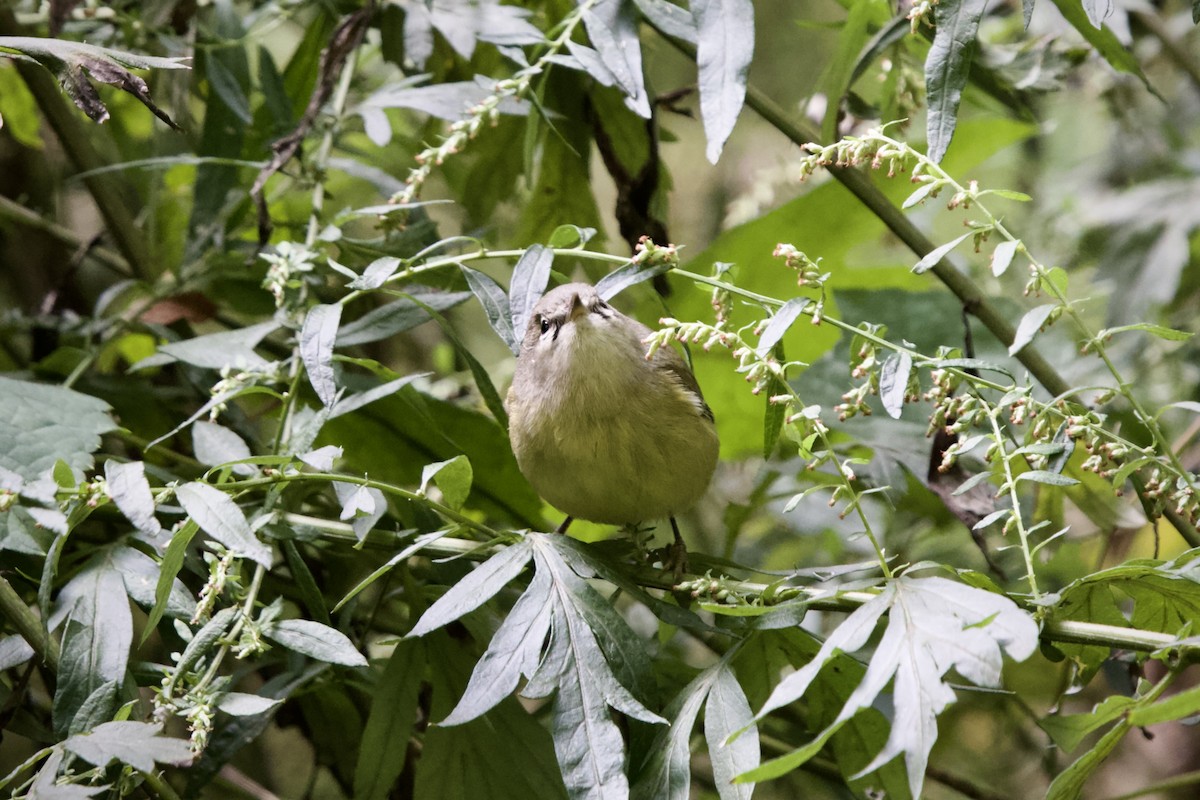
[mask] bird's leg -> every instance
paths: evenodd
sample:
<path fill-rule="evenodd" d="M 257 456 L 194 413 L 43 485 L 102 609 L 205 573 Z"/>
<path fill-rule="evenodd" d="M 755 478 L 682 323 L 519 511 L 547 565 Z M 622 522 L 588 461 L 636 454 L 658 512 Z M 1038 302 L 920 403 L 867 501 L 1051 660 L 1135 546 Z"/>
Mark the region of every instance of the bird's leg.
<path fill-rule="evenodd" d="M 674 535 L 674 542 L 669 548 L 668 555 L 663 567 L 673 572 L 674 581 L 678 582 L 688 567 L 688 556 L 687 549 L 679 530 L 675 519 L 672 515 L 669 519 Z"/>
<path fill-rule="evenodd" d="M 573 520 L 573 517 L 567 516 L 554 532 L 560 534 L 565 534 L 567 529 Z"/>

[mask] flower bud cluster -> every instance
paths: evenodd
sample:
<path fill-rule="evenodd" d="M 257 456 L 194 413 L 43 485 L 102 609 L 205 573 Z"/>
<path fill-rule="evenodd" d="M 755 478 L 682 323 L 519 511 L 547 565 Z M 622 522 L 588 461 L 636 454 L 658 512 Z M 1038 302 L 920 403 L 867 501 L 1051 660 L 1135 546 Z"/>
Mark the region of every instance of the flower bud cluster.
<path fill-rule="evenodd" d="M 196 610 L 191 620 L 192 624 L 199 624 L 208 620 L 217 599 L 224 591 L 229 580 L 231 568 L 235 565 L 235 552 L 230 550 L 218 555 L 208 551 L 203 552 L 204 560 L 208 563 L 210 572 L 209 577 L 200 592 Z M 234 588 L 240 583 L 238 571 L 234 570 L 233 575 Z M 224 549 L 216 544 L 216 550 Z"/>
<path fill-rule="evenodd" d="M 677 248 L 674 244 L 658 245 L 647 235 L 642 235 L 635 247 L 635 254 L 631 259 L 631 263 L 643 266 L 651 266 L 668 265 L 676 268 L 679 264 L 679 260 Z"/>
<path fill-rule="evenodd" d="M 773 252 L 773 256 L 777 258 L 783 258 L 786 266 L 798 271 L 798 286 L 805 288 L 823 289 L 825 284 L 831 273 L 821 273 L 819 266 L 819 260 L 814 262 L 808 256 L 793 245 L 786 243 L 778 243 Z"/>
<path fill-rule="evenodd" d="M 847 137 L 831 145 L 808 143 L 804 147 L 810 154 L 800 165 L 802 179 L 820 167 L 856 167 L 865 163 L 877 171 L 886 165 L 888 177 L 894 177 L 897 173 L 906 171 L 910 161 L 914 160 L 914 154 L 904 146 L 884 137 L 879 129 L 873 129 L 860 137 Z"/>
<path fill-rule="evenodd" d="M 749 605 L 750 601 L 746 594 L 739 589 L 738 583 L 723 576 L 715 577 L 709 572 L 702 577 L 689 581 L 682 582 L 675 587 L 676 591 L 687 592 L 693 600 L 705 599 L 729 605 Z"/>
<path fill-rule="evenodd" d="M 279 362 L 272 362 L 259 369 L 244 369 L 227 365 L 220 370 L 221 379 L 211 387 L 210 394 L 215 398 L 224 395 L 230 396 L 244 388 L 258 385 L 279 384 L 282 380 Z M 209 410 L 209 420 L 215 422 L 228 407 L 228 403 L 223 401 L 213 405 Z"/>
<path fill-rule="evenodd" d="M 269 264 L 267 272 L 261 286 L 270 292 L 275 300 L 276 308 L 290 312 L 295 312 L 305 307 L 308 295 L 308 286 L 315 281 L 315 260 L 320 256 L 317 252 L 303 244 L 294 242 L 280 242 L 275 247 L 275 253 L 266 252 L 260 253 L 260 257 Z"/>
<path fill-rule="evenodd" d="M 931 16 L 937 3 L 937 0 L 913 0 L 911 8 L 906 17 L 911 22 L 911 32 L 915 34 L 920 24 Z"/>

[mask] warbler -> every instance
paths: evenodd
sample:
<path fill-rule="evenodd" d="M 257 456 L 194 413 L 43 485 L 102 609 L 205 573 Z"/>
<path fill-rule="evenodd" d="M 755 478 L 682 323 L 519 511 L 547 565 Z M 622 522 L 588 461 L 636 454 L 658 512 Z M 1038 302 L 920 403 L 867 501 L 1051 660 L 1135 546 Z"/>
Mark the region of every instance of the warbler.
<path fill-rule="evenodd" d="M 547 292 L 534 306 L 525 331 L 512 384 L 506 399 L 511 442 L 520 470 L 544 499 L 568 515 L 558 530 L 563 533 L 574 518 L 607 524 L 625 524 L 669 518 L 675 539 L 672 561 L 678 573 L 687 554 L 675 518 L 697 502 L 709 485 L 717 461 L 719 445 L 714 418 L 689 367 L 674 349 L 662 346 L 647 358 L 649 328 L 614 309 L 590 284 L 569 283 Z"/>

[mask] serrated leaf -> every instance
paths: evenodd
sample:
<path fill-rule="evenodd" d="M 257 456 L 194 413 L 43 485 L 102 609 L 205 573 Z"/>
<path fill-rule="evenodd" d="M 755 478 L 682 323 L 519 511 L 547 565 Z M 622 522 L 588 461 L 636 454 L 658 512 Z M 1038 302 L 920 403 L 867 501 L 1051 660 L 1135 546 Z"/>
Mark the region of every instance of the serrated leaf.
<path fill-rule="evenodd" d="M 417 701 L 423 675 L 424 649 L 420 641 L 406 640 L 397 644 L 375 686 L 369 713 L 362 735 L 354 777 L 354 796 L 360 800 L 383 800 L 388 794 L 404 767 L 406 753 L 416 721 Z"/>
<path fill-rule="evenodd" d="M 734 779 L 739 775 L 757 768 L 760 762 L 759 736 L 753 720 L 754 716 L 744 691 L 727 663 L 722 662 L 718 667 L 705 707 L 704 728 L 717 789 L 721 800 L 750 800 L 754 787 L 753 783 L 735 783 Z M 744 731 L 733 741 L 729 741 L 730 736 L 738 731 Z"/>
<path fill-rule="evenodd" d="M 1084 784 L 1094 771 L 1112 752 L 1130 728 L 1127 723 L 1120 723 L 1104 734 L 1098 742 L 1082 756 L 1059 774 L 1051 784 L 1045 796 L 1046 800 L 1079 800 Z"/>
<path fill-rule="evenodd" d="M 1070 486 L 1078 484 L 1078 480 L 1062 474 L 1053 472 L 1046 470 L 1030 470 L 1017 475 L 1017 482 L 1026 481 L 1033 482 L 1045 485 L 1058 486 Z"/>
<path fill-rule="evenodd" d="M 272 560 L 271 548 L 257 539 L 241 510 L 228 495 L 207 484 L 193 482 L 177 487 L 176 494 L 178 500 L 190 517 L 205 533 L 237 553 L 269 568 Z"/>
<path fill-rule="evenodd" d="M 741 780 L 765 779 L 797 766 L 820 750 L 816 744 L 827 739 L 861 709 L 870 705 L 893 678 L 894 723 L 885 746 L 859 774 L 871 772 L 903 752 L 913 797 L 920 797 L 928 756 L 937 737 L 936 716 L 954 700 L 954 692 L 943 677 L 952 668 L 978 686 L 998 686 L 1004 651 L 1017 661 L 1026 659 L 1038 646 L 1037 624 L 1008 598 L 938 577 L 916 578 L 905 575 L 886 584 L 881 593 L 851 614 L 827 639 L 812 662 L 788 676 L 775 688 L 756 719 L 801 697 L 827 661 L 838 652 L 852 653 L 865 646 L 882 614 L 889 612 L 887 627 L 875 650 L 864 678 L 846 702 L 837 718 L 810 745 L 741 776 Z"/>
<path fill-rule="evenodd" d="M 1006 240 L 1001 242 L 994 248 L 991 261 L 991 267 L 993 275 L 997 277 L 1003 275 L 1010 265 L 1016 252 L 1019 242 L 1011 240 Z"/>
<path fill-rule="evenodd" d="M 463 454 L 448 460 L 426 465 L 423 469 L 421 483 L 421 492 L 426 493 L 431 479 L 442 492 L 446 505 L 455 510 L 461 509 L 469 495 L 471 489 L 473 474 L 470 462 Z"/>
<path fill-rule="evenodd" d="M 885 361 L 880 370 L 880 400 L 886 412 L 894 419 L 899 419 L 903 410 L 909 382 L 912 370 L 912 360 L 910 355 L 905 352 L 891 354 Z"/>
<path fill-rule="evenodd" d="M 765 357 L 782 338 L 801 313 L 812 302 L 807 298 L 791 298 L 771 316 L 760 338 L 757 352 L 760 357 Z"/>
<path fill-rule="evenodd" d="M 62 745 L 68 750 L 91 764 L 102 767 L 114 760 L 120 761 L 144 772 L 153 772 L 157 763 L 181 766 L 190 764 L 195 756 L 187 740 L 161 736 L 162 725 L 131 721 L 112 721 L 98 726 L 89 732 L 68 738 Z"/>
<path fill-rule="evenodd" d="M 1015 355 L 1033 340 L 1056 306 L 1052 304 L 1045 304 L 1034 308 L 1024 314 L 1017 327 L 1014 339 L 1008 350 L 1010 356 Z"/>
<path fill-rule="evenodd" d="M 934 38 L 925 62 L 925 78 L 927 98 L 927 137 L 929 158 L 936 163 L 941 161 L 949 145 L 957 124 L 957 115 L 963 89 L 966 84 L 975 48 L 976 31 L 987 6 L 987 0 L 944 0 L 934 7 L 936 27 Z"/>
<path fill-rule="evenodd" d="M 490 276 L 461 264 L 460 268 L 467 280 L 469 287 L 482 306 L 491 327 L 515 355 L 519 352 L 520 342 L 513 331 L 512 316 L 509 300 L 500 286 Z"/>
<path fill-rule="evenodd" d="M 624 771 L 624 741 L 609 712 L 610 707 L 643 722 L 666 722 L 648 709 L 617 679 L 593 631 L 592 624 L 624 624 L 605 601 L 568 566 L 550 534 L 529 534 L 527 538 L 533 548 L 538 572 L 548 572 L 552 581 L 551 598 L 553 605 L 550 646 L 522 693 L 529 697 L 544 697 L 555 691 L 551 727 L 565 785 L 572 797 L 626 796 L 629 784 Z M 611 630 L 605 638 L 610 641 L 622 637 Z M 609 616 L 605 616 L 596 606 L 604 606 Z"/>
<path fill-rule="evenodd" d="M 22 476 L 27 482 L 37 479 L 61 458 L 73 468 L 85 471 L 93 466 L 92 453 L 99 448 L 101 435 L 115 429 L 108 404 L 98 399 L 63 387 L 44 385 L 0 376 L 0 466 Z"/>
<path fill-rule="evenodd" d="M 1125 715 L 1136 703 L 1135 698 L 1118 695 L 1107 697 L 1088 714 L 1050 715 L 1038 721 L 1038 725 L 1050 735 L 1057 746 L 1067 753 L 1074 751 L 1089 734 Z"/>
<path fill-rule="evenodd" d="M 973 232 L 969 232 L 958 237 L 950 242 L 941 245 L 935 248 L 923 257 L 920 260 L 912 269 L 913 272 L 919 274 L 923 273 L 938 265 L 945 256 L 965 240 L 975 234 Z"/>
<path fill-rule="evenodd" d="M 458 725 L 475 719 L 493 708 L 515 690 L 521 677 L 531 678 L 536 670 L 550 626 L 552 609 L 551 596 L 551 581 L 548 572 L 539 570 L 494 635 L 471 675 L 470 680 L 460 700 L 452 712 L 439 725 Z"/>
<path fill-rule="evenodd" d="M 311 384 L 324 406 L 331 407 L 336 398 L 337 390 L 332 363 L 333 351 L 337 335 L 342 307 L 336 304 L 316 305 L 307 312 L 299 338 L 300 353 Z"/>
<path fill-rule="evenodd" d="M 406 637 L 412 638 L 424 635 L 447 624 L 480 607 L 498 592 L 522 571 L 533 554 L 531 537 L 527 537 L 519 542 L 503 549 L 461 579 L 427 609 Z"/>
<path fill-rule="evenodd" d="M 754 51 L 754 8 L 750 0 L 693 0 L 690 4 L 698 35 L 697 60 L 701 114 L 707 141 L 706 155 L 710 163 L 716 164 L 741 111 L 745 98 L 747 75 Z"/>
<path fill-rule="evenodd" d="M 107 491 L 122 514 L 140 531 L 156 540 L 162 532 L 162 527 L 155 516 L 156 506 L 144 473 L 144 463 L 140 461 L 119 463 L 111 459 L 105 462 L 105 474 Z"/>
<path fill-rule="evenodd" d="M 263 633 L 266 637 L 291 650 L 321 661 L 352 667 L 366 666 L 368 662 L 346 635 L 332 627 L 311 620 L 299 619 L 290 619 L 276 622 L 264 628 Z"/>
<path fill-rule="evenodd" d="M 510 285 L 509 300 L 514 338 L 523 337 L 532 309 L 545 291 L 549 279 L 554 257 L 553 251 L 542 245 L 535 244 L 527 249 L 515 265 Z"/>
<path fill-rule="evenodd" d="M 219 370 L 227 367 L 261 369 L 267 366 L 268 362 L 253 350 L 265 337 L 279 328 L 278 322 L 270 321 L 238 329 L 194 337 L 193 338 L 161 345 L 159 350 L 177 360 L 199 367 Z"/>

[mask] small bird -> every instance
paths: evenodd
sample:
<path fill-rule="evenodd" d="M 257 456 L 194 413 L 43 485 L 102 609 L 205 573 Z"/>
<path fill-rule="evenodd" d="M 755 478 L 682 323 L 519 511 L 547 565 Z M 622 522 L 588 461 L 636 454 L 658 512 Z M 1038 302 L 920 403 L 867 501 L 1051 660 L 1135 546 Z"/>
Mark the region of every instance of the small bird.
<path fill-rule="evenodd" d="M 649 328 L 612 308 L 590 284 L 570 283 L 549 291 L 534 306 L 525 332 L 512 385 L 506 399 L 512 446 L 522 473 L 543 498 L 568 515 L 558 530 L 563 533 L 574 517 L 604 524 L 626 524 L 669 517 L 675 538 L 671 562 L 679 574 L 687 554 L 674 517 L 690 509 L 705 492 L 715 468 L 719 446 L 713 415 L 691 370 L 675 350 L 665 346 L 646 358 Z"/>

